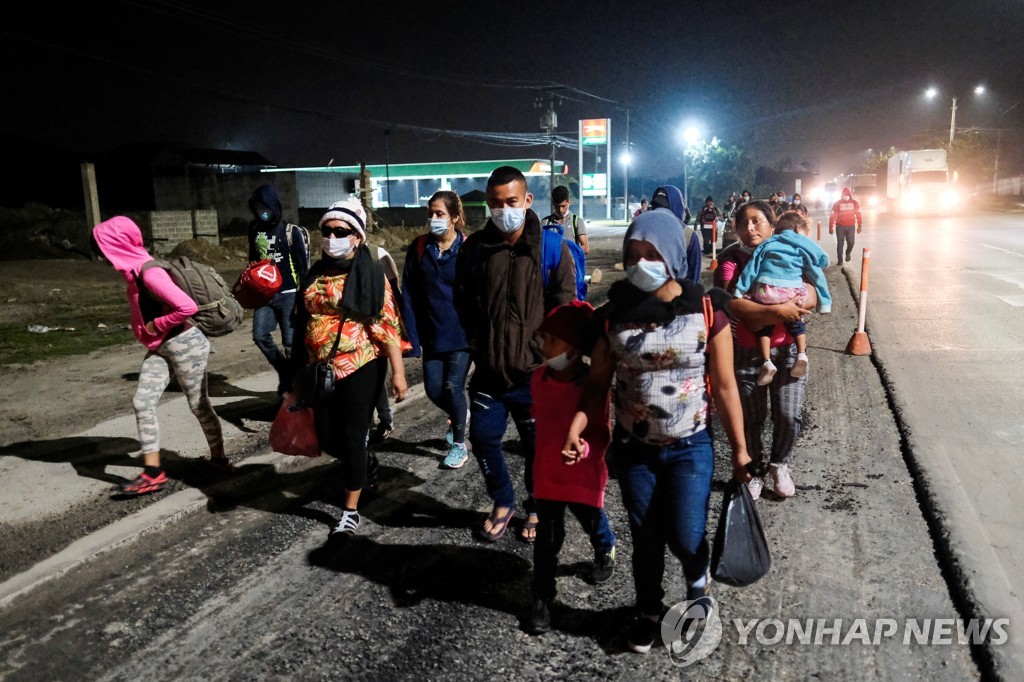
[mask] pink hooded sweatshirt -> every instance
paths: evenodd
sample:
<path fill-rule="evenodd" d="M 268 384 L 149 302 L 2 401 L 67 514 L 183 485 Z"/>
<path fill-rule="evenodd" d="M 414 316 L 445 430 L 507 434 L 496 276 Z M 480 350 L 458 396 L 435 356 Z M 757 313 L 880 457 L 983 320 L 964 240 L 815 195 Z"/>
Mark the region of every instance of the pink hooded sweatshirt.
<path fill-rule="evenodd" d="M 153 259 L 143 245 L 142 235 L 138 226 L 129 218 L 118 216 L 97 225 L 93 230 L 95 240 L 103 255 L 126 280 L 126 292 L 130 308 L 132 329 L 137 339 L 150 351 L 160 346 L 166 338 L 168 332 L 183 324 L 199 310 L 196 303 L 174 283 L 167 271 L 158 267 L 151 267 L 142 274 L 142 280 L 147 290 L 164 304 L 163 314 L 152 321 L 157 333 L 153 335 L 146 330 L 139 303 L 139 290 L 135 281 L 143 265 Z"/>

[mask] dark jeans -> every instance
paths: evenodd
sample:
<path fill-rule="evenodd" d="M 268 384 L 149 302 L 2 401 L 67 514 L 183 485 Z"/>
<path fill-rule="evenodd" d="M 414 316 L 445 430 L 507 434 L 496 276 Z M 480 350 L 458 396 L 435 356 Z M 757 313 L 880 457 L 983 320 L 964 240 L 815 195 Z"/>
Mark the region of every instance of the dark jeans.
<path fill-rule="evenodd" d="M 597 555 L 609 554 L 615 545 L 615 538 L 603 508 L 595 507 L 583 504 L 536 499 L 536 506 L 539 521 L 534 549 L 533 597 L 548 600 L 554 599 L 556 592 L 556 574 L 559 554 L 565 538 L 564 513 L 567 507 L 579 522 L 590 539 L 592 547 Z"/>
<path fill-rule="evenodd" d="M 535 424 L 531 414 L 532 403 L 529 383 L 495 395 L 478 389 L 471 383 L 470 390 L 471 411 L 470 438 L 473 453 L 477 460 L 485 480 L 487 491 L 496 506 L 509 507 L 515 505 L 515 492 L 502 449 L 502 441 L 506 431 L 508 416 L 512 416 L 520 436 L 522 452 L 525 460 L 525 482 L 527 497 L 524 506 L 528 513 L 535 513 L 535 505 L 532 495 L 532 469 L 535 447 Z"/>
<path fill-rule="evenodd" d="M 451 422 L 455 443 L 464 443 L 467 408 L 466 382 L 470 361 L 470 354 L 466 351 L 451 351 L 453 352 L 424 355 L 423 364 L 423 374 L 425 391 L 431 402 L 446 412 Z"/>
<path fill-rule="evenodd" d="M 652 446 L 631 438 L 625 443 L 616 440 L 613 445 L 616 464 L 624 505 L 628 513 L 633 544 L 632 564 L 637 606 L 644 615 L 660 615 L 665 592 L 662 586 L 666 546 L 680 560 L 688 586 L 704 576 L 709 567 L 709 555 L 706 533 L 709 500 L 714 464 L 711 434 L 705 429 L 698 433 L 665 446 Z"/>
<path fill-rule="evenodd" d="M 856 226 L 841 226 L 837 225 L 836 229 L 837 249 L 838 259 L 842 262 L 844 255 L 844 240 L 846 243 L 845 252 L 845 256 L 848 260 L 851 257 L 855 242 L 856 230 Z"/>
<path fill-rule="evenodd" d="M 367 464 L 366 436 L 375 404 L 382 387 L 382 365 L 372 360 L 352 374 L 338 381 L 332 399 L 315 410 L 317 436 L 324 451 L 341 461 L 345 489 L 350 490 L 362 489 L 366 480 Z"/>
<path fill-rule="evenodd" d="M 278 373 L 278 393 L 291 389 L 291 377 L 288 360 L 293 341 L 292 314 L 296 295 L 294 291 L 289 293 L 277 293 L 267 305 L 254 310 L 252 337 L 255 343 Z M 283 350 L 273 340 L 273 332 L 280 325 Z"/>
<path fill-rule="evenodd" d="M 784 325 L 788 334 L 795 339 L 798 336 L 806 335 L 806 324 L 802 319 L 794 322 L 787 323 Z M 775 326 L 773 323 L 762 328 L 755 333 L 759 337 L 768 337 L 772 336 Z"/>
<path fill-rule="evenodd" d="M 709 256 L 712 252 L 712 245 L 715 240 L 714 240 L 716 229 L 712 227 L 700 226 L 703 244 L 703 253 Z"/>

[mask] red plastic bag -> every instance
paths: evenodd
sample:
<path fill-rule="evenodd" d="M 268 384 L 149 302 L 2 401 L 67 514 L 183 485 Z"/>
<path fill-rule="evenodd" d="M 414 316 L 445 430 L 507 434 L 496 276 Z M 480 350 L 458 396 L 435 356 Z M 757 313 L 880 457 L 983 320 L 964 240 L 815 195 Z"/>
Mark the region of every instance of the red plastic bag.
<path fill-rule="evenodd" d="M 264 259 L 247 267 L 241 274 L 232 289 L 232 293 L 237 301 L 246 309 L 255 309 L 267 305 L 274 296 L 282 287 L 282 279 L 279 269 L 270 259 Z"/>
<path fill-rule="evenodd" d="M 282 404 L 272 425 L 269 436 L 269 444 L 274 451 L 283 454 L 294 456 L 317 457 L 321 456 L 321 449 L 316 434 L 313 410 L 309 408 L 304 408 L 292 411 Z"/>

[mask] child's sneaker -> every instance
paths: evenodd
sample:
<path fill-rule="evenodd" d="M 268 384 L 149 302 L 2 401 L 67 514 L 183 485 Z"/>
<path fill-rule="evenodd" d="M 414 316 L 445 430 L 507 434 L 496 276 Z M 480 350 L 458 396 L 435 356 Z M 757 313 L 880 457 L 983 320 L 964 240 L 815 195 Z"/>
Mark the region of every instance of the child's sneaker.
<path fill-rule="evenodd" d="M 120 485 L 116 494 L 118 497 L 138 496 L 155 492 L 162 490 L 169 480 L 165 472 L 161 469 L 156 475 L 150 475 L 143 472 L 133 481 L 124 483 Z"/>
<path fill-rule="evenodd" d="M 550 602 L 542 599 L 534 599 L 531 611 L 527 620 L 527 629 L 530 634 L 538 635 L 548 632 L 551 626 Z"/>
<path fill-rule="evenodd" d="M 753 477 L 747 484 L 752 500 L 758 500 L 763 490 L 764 484 L 763 479 L 760 477 Z"/>
<path fill-rule="evenodd" d="M 788 464 L 778 464 L 772 463 L 771 470 L 775 494 L 781 498 L 787 498 L 792 497 L 795 493 L 795 485 L 790 474 Z"/>
<path fill-rule="evenodd" d="M 771 383 L 777 371 L 776 367 L 770 360 L 766 360 L 760 368 L 759 368 L 756 382 L 758 386 L 765 386 Z"/>
<path fill-rule="evenodd" d="M 457 469 L 463 466 L 468 459 L 468 453 L 466 445 L 462 443 L 451 443 L 448 453 L 443 462 L 443 467 L 451 469 Z"/>
<path fill-rule="evenodd" d="M 614 575 L 615 563 L 615 548 L 614 545 L 608 553 L 601 552 L 595 553 L 594 566 L 591 573 L 591 579 L 594 584 L 600 584 L 606 582 Z"/>
<path fill-rule="evenodd" d="M 790 372 L 790 376 L 797 378 L 805 376 L 807 372 L 809 364 L 809 360 L 807 354 L 803 352 L 797 354 L 796 360 L 794 365 Z"/>

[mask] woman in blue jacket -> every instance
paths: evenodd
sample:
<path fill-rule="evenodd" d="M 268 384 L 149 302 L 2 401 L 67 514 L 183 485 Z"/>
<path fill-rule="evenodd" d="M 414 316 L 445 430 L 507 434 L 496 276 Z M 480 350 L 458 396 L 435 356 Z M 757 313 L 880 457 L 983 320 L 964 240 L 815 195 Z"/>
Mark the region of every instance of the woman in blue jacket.
<path fill-rule="evenodd" d="M 468 415 L 466 382 L 470 361 L 469 344 L 460 323 L 453 301 L 453 285 L 456 269 L 456 256 L 464 241 L 465 217 L 460 198 L 454 191 L 439 191 L 432 196 L 428 204 L 430 232 L 416 238 L 407 249 L 403 278 L 405 293 L 401 307 L 403 321 L 413 348 L 409 355 L 423 357 L 424 386 L 429 399 L 448 414 L 449 427 L 447 437 L 449 448 L 442 466 L 452 469 L 460 468 L 468 459 L 465 437 Z"/>

